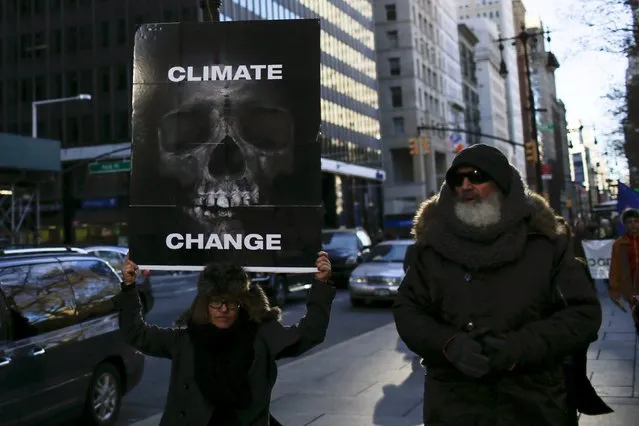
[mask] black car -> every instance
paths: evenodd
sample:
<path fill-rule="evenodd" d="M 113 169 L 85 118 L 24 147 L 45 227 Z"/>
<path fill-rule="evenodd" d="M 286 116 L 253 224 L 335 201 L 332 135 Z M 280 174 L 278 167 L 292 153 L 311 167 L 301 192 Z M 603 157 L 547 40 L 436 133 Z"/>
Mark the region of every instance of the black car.
<path fill-rule="evenodd" d="M 101 426 L 114 425 L 117 420 L 123 396 L 140 382 L 144 367 L 144 356 L 125 343 L 118 330 L 118 317 L 113 308 L 112 298 L 120 292 L 120 280 L 111 266 L 104 260 L 69 249 L 8 250 L 0 253 L 0 426 L 43 424 L 51 425 L 81 417 L 82 426 Z"/>
<path fill-rule="evenodd" d="M 364 255 L 369 252 L 372 245 L 371 239 L 368 233 L 362 228 L 343 229 L 328 229 L 322 230 L 322 244 L 323 250 L 327 252 L 331 260 L 332 272 L 332 278 L 335 283 L 345 287 L 347 285 L 350 275 L 355 268 L 361 261 Z"/>
<path fill-rule="evenodd" d="M 283 306 L 291 295 L 310 290 L 313 279 L 312 274 L 290 274 L 258 273 L 254 272 L 249 274 L 252 282 L 262 287 L 272 306 Z"/>

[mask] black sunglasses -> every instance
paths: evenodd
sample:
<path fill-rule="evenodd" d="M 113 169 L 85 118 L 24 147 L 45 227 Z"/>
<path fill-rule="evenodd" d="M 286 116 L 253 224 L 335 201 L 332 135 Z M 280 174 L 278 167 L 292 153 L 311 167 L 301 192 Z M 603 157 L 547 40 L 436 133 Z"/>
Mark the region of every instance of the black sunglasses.
<path fill-rule="evenodd" d="M 487 183 L 492 178 L 487 174 L 479 170 L 475 169 L 467 172 L 457 172 L 452 175 L 450 179 L 450 184 L 454 187 L 458 187 L 462 185 L 466 177 L 472 185 Z"/>
<path fill-rule="evenodd" d="M 229 302 L 225 300 L 214 299 L 214 300 L 209 301 L 209 302 L 208 306 L 215 309 L 221 309 L 223 305 L 229 310 L 236 310 L 240 307 L 240 303 L 236 302 Z"/>

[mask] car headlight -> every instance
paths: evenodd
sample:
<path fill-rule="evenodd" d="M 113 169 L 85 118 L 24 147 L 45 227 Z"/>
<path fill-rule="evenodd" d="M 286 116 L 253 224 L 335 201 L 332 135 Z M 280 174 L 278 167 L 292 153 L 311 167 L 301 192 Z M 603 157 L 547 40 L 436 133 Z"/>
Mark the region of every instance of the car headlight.
<path fill-rule="evenodd" d="M 348 257 L 345 262 L 348 265 L 352 265 L 357 263 L 357 256 L 350 256 L 352 257 Z"/>
<path fill-rule="evenodd" d="M 351 276 L 349 281 L 354 284 L 363 284 L 367 283 L 367 278 L 362 276 Z"/>

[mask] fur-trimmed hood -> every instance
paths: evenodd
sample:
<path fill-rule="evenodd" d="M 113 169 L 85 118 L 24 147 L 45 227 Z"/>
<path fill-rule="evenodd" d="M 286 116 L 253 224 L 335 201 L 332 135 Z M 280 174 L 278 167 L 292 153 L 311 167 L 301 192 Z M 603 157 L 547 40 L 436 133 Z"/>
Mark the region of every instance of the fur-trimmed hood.
<path fill-rule="evenodd" d="M 529 233 L 540 233 L 553 240 L 562 235 L 569 235 L 570 231 L 567 223 L 561 216 L 557 216 L 549 205 L 545 198 L 531 191 L 526 191 L 526 199 L 532 206 L 533 214 L 528 218 Z M 440 195 L 436 194 L 423 202 L 418 209 L 414 217 L 411 232 L 411 236 L 415 239 L 417 244 L 424 245 L 428 243 L 426 238 L 428 226 L 435 223 L 435 213 Z"/>

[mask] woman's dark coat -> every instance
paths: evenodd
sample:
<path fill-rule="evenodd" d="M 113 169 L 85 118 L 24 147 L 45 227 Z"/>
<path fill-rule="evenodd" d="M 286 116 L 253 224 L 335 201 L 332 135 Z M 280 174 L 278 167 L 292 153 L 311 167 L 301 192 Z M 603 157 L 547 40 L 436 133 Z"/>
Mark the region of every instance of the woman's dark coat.
<path fill-rule="evenodd" d="M 120 311 L 119 317 L 120 329 L 128 343 L 146 355 L 170 359 L 172 363 L 171 376 L 165 410 L 159 426 L 206 426 L 211 418 L 214 407 L 203 397 L 194 380 L 193 347 L 186 328 L 163 328 L 145 323 L 141 313 L 141 306 L 135 286 L 127 286 L 114 300 L 116 308 Z M 255 358 L 249 373 L 249 381 L 252 393 L 252 403 L 250 407 L 237 413 L 241 426 L 269 426 L 271 392 L 277 377 L 276 358 L 300 355 L 323 342 L 328 327 L 331 305 L 337 290 L 330 285 L 315 280 L 310 290 L 307 302 L 307 313 L 297 325 L 286 327 L 275 319 L 261 324 L 257 332 L 254 345 Z"/>
<path fill-rule="evenodd" d="M 411 350 L 422 357 L 428 370 L 424 393 L 424 422 L 430 426 L 540 426 L 545 425 L 564 426 L 570 408 L 567 402 L 563 361 L 570 354 L 596 340 L 602 317 L 600 303 L 583 266 L 576 260 L 567 235 L 568 231 L 544 202 L 531 193 L 529 201 L 535 205 L 535 213 L 529 220 L 526 244 L 522 258 L 497 268 L 472 271 L 440 255 L 425 238 L 424 227 L 432 225 L 435 198 L 425 202 L 416 216 L 414 232 L 416 240 L 408 270 L 394 305 L 394 316 L 399 335 Z M 482 330 L 503 336 L 510 346 L 520 353 L 514 370 L 502 373 L 492 373 L 478 380 L 463 376 L 447 359 L 443 350 L 452 337 L 461 332 Z"/>

